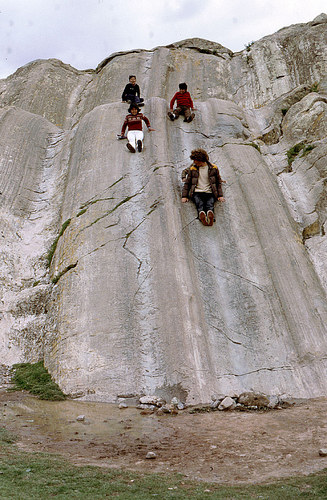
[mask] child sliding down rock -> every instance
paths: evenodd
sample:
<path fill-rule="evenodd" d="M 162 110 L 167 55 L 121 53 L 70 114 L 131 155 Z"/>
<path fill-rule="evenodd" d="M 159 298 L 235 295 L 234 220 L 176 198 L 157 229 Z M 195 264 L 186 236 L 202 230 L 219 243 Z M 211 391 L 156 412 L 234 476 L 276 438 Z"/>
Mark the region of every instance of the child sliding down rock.
<path fill-rule="evenodd" d="M 173 121 L 179 117 L 179 115 L 184 115 L 184 122 L 190 122 L 194 119 L 195 115 L 192 111 L 194 108 L 193 102 L 191 98 L 190 94 L 187 90 L 187 83 L 179 83 L 179 91 L 175 93 L 170 103 L 170 110 L 168 113 L 169 118 Z M 173 111 L 174 104 L 176 100 L 177 106 Z"/>
<path fill-rule="evenodd" d="M 190 157 L 193 163 L 188 170 L 188 174 L 185 181 L 182 192 L 182 202 L 184 203 L 190 200 L 195 202 L 198 213 L 198 217 L 204 226 L 212 226 L 214 221 L 214 204 L 216 200 L 223 202 L 225 201 L 222 190 L 222 182 L 217 165 L 210 163 L 208 153 L 202 149 L 196 149 L 191 152 Z"/>
<path fill-rule="evenodd" d="M 122 96 L 122 102 L 126 102 L 135 103 L 139 105 L 139 106 L 143 106 L 145 104 L 143 103 L 144 99 L 140 97 L 140 90 L 139 86 L 136 82 L 136 76 L 134 75 L 130 75 L 129 78 L 129 82 L 125 87 Z"/>
<path fill-rule="evenodd" d="M 135 104 L 131 104 L 128 110 L 130 114 L 127 115 L 123 124 L 121 132 L 121 136 L 123 137 L 125 133 L 126 128 L 128 128 L 127 137 L 128 141 L 127 146 L 130 152 L 135 153 L 137 148 L 140 153 L 143 148 L 143 139 L 144 135 L 142 129 L 142 121 L 144 121 L 148 128 L 149 132 L 154 131 L 151 127 L 148 118 L 141 113 L 138 105 L 134 103 Z"/>

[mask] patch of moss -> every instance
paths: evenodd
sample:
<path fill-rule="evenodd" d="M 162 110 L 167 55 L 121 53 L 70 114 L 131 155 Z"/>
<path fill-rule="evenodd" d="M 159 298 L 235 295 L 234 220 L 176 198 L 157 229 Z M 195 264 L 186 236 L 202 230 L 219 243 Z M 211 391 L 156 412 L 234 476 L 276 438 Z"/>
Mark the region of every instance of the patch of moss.
<path fill-rule="evenodd" d="M 49 373 L 45 367 L 43 361 L 40 361 L 36 363 L 21 363 L 13 365 L 12 370 L 12 382 L 14 385 L 11 390 L 25 390 L 37 396 L 41 399 L 48 400 L 64 400 L 66 397 L 57 384 L 52 379 Z"/>
<path fill-rule="evenodd" d="M 319 90 L 319 86 L 318 82 L 314 82 L 310 89 L 311 92 L 318 92 Z"/>
<path fill-rule="evenodd" d="M 77 213 L 76 217 L 79 217 L 84 214 L 87 210 L 85 207 L 84 209 L 83 209 L 79 212 Z"/>
<path fill-rule="evenodd" d="M 55 284 L 59 281 L 60 278 L 70 270 L 76 267 L 77 265 L 77 261 L 76 263 L 68 265 L 64 270 L 59 273 L 52 279 L 52 283 Z"/>
<path fill-rule="evenodd" d="M 311 151 L 313 150 L 315 146 L 313 145 L 308 145 L 306 146 L 305 146 L 302 152 L 302 155 L 300 156 L 304 156 L 306 155 Z"/>
<path fill-rule="evenodd" d="M 71 219 L 69 219 L 64 222 L 58 235 L 52 244 L 46 256 L 46 262 L 48 267 L 50 267 L 52 260 L 54 254 L 60 237 L 61 237 L 69 225 L 71 221 Z"/>
<path fill-rule="evenodd" d="M 287 151 L 287 155 L 288 163 L 289 167 L 298 155 L 302 152 L 301 158 L 302 157 L 306 155 L 311 151 L 313 150 L 315 146 L 313 145 L 306 145 L 302 142 L 298 143 Z"/>
<path fill-rule="evenodd" d="M 249 142 L 251 143 L 247 143 L 247 145 L 254 147 L 258 152 L 261 152 L 260 147 L 260 146 L 253 142 Z"/>

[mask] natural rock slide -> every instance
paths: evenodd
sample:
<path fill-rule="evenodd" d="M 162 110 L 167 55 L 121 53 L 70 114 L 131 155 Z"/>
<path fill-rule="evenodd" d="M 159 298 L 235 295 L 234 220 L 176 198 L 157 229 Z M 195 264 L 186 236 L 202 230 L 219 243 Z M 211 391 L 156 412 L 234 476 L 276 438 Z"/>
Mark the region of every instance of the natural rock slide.
<path fill-rule="evenodd" d="M 291 26 L 254 43 L 236 55 L 217 43 L 194 39 L 147 51 L 113 54 L 95 70 L 78 71 L 56 60 L 31 62 L 0 83 L 1 312 L 0 317 L 0 349 L 3 374 L 14 362 L 43 360 L 64 392 L 89 400 L 116 401 L 118 396 L 154 394 L 168 399 L 175 396 L 189 404 L 209 401 L 213 394 L 237 395 L 246 390 L 300 397 L 326 396 L 327 339 L 326 208 L 327 64 L 326 15 L 322 14 L 311 23 Z M 199 224 L 193 203 L 181 205 L 181 170 L 189 165 L 190 150 L 202 146 L 219 167 L 224 181 L 225 204 L 216 205 L 216 222 L 210 229 Z M 130 73 L 135 73 L 146 101 L 144 111 L 157 131 L 145 135 L 145 151 L 131 155 L 117 136 L 127 110 L 119 97 Z M 168 102 L 181 81 L 186 81 L 196 106 L 196 118 L 191 124 L 167 119 Z M 298 142 L 304 147 L 288 164 L 286 153 Z"/>

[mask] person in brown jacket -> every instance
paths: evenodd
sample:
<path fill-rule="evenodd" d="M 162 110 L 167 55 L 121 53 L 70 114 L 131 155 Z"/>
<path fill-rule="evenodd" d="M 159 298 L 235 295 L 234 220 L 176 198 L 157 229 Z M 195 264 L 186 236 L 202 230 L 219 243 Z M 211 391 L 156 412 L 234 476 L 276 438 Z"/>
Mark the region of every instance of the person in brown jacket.
<path fill-rule="evenodd" d="M 198 213 L 198 217 L 204 226 L 212 226 L 214 221 L 214 204 L 216 200 L 224 202 L 222 187 L 222 182 L 217 165 L 210 163 L 208 153 L 203 149 L 199 148 L 191 151 L 191 159 L 194 163 L 189 167 L 187 176 L 182 191 L 182 203 L 192 200 L 195 202 Z"/>

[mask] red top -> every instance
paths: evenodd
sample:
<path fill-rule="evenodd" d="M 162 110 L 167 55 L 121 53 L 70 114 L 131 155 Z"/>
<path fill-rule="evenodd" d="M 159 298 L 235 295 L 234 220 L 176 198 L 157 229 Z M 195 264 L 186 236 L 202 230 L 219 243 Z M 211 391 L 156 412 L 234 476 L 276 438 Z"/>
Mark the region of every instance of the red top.
<path fill-rule="evenodd" d="M 193 102 L 191 98 L 190 94 L 187 90 L 185 93 L 181 93 L 182 92 L 176 92 L 170 103 L 170 109 L 173 109 L 174 103 L 176 99 L 177 103 L 177 107 L 181 106 L 185 106 L 189 107 L 194 108 Z"/>
<path fill-rule="evenodd" d="M 124 136 L 125 132 L 127 126 L 129 131 L 134 130 L 141 130 L 142 132 L 142 119 L 146 124 L 149 129 L 150 127 L 150 123 L 147 117 L 142 114 L 143 113 L 137 113 L 139 114 L 135 115 L 130 114 L 125 117 L 125 120 L 122 127 L 121 135 Z"/>

